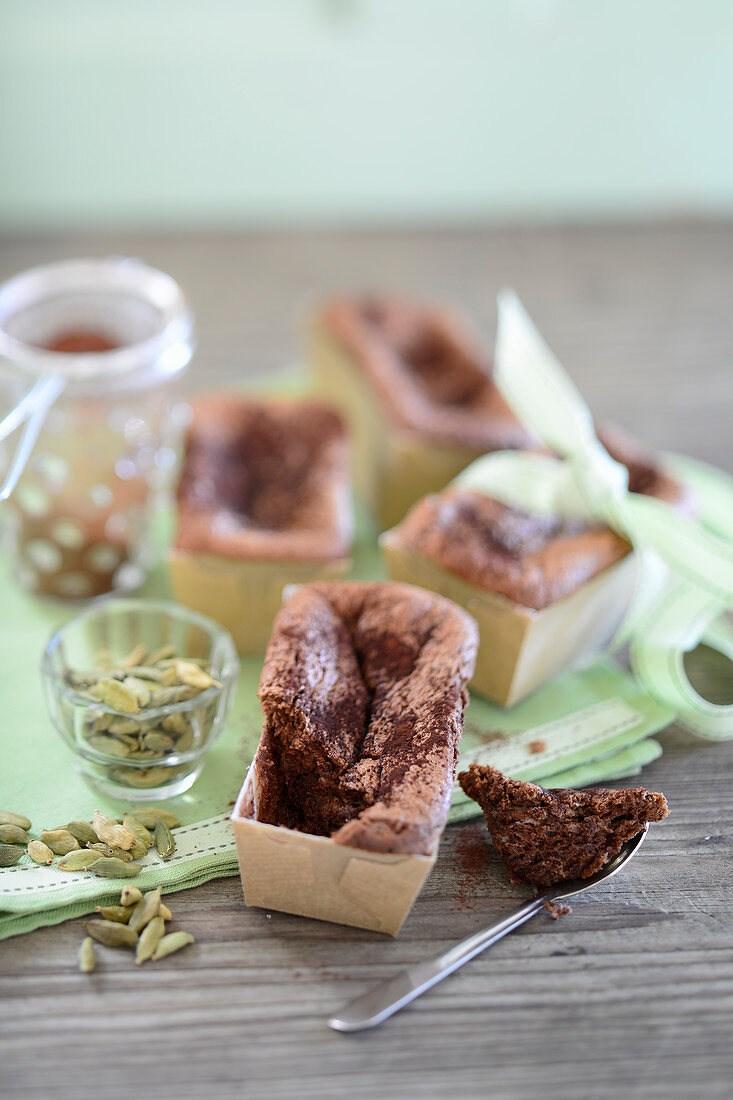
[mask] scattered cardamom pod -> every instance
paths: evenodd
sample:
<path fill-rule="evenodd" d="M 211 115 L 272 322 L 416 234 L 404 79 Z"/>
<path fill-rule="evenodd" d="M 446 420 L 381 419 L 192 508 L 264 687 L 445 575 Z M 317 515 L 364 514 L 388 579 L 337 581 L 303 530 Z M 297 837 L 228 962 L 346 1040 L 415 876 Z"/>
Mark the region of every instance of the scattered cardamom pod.
<path fill-rule="evenodd" d="M 113 947 L 120 946 L 135 946 L 139 936 L 125 924 L 101 919 L 93 919 L 85 922 L 85 927 L 92 938 L 105 945 Z"/>
<path fill-rule="evenodd" d="M 136 955 L 136 964 L 139 965 L 152 957 L 154 953 L 165 933 L 165 923 L 162 917 L 158 915 L 153 918 L 146 926 L 140 934 L 137 946 Z"/>
<path fill-rule="evenodd" d="M 50 865 L 53 861 L 54 855 L 52 851 L 46 844 L 39 840 L 31 840 L 28 845 L 27 853 L 36 864 L 43 865 Z"/>
<path fill-rule="evenodd" d="M 20 847 L 13 844 L 0 843 L 0 867 L 8 867 L 16 865 L 24 854 L 24 850 Z"/>
<path fill-rule="evenodd" d="M 172 920 L 172 914 L 169 908 L 165 904 L 161 902 L 158 915 L 162 917 L 166 921 Z"/>
<path fill-rule="evenodd" d="M 139 839 L 135 838 L 133 846 L 129 851 L 130 857 L 134 860 L 141 860 L 147 855 L 148 851 L 147 845 Z"/>
<path fill-rule="evenodd" d="M 190 933 L 183 931 L 178 931 L 167 934 L 163 937 L 158 944 L 152 957 L 154 962 L 179 950 L 188 945 L 195 942 L 195 937 Z"/>
<path fill-rule="evenodd" d="M 79 849 L 81 850 L 71 852 L 59 860 L 57 864 L 58 869 L 63 871 L 72 872 L 90 869 L 98 860 L 106 858 L 102 854 L 92 849 Z"/>
<path fill-rule="evenodd" d="M 0 810 L 0 825 L 14 825 L 26 831 L 31 828 L 31 821 L 24 815 L 5 810 Z"/>
<path fill-rule="evenodd" d="M 124 814 L 122 820 L 123 826 L 129 830 L 137 840 L 142 842 L 147 849 L 153 846 L 153 837 L 146 827 L 142 824 L 136 815 L 130 814 Z"/>
<path fill-rule="evenodd" d="M 62 856 L 80 847 L 76 838 L 65 828 L 58 828 L 50 830 L 43 830 L 40 834 L 40 840 L 49 847 L 55 855 Z"/>
<path fill-rule="evenodd" d="M 89 822 L 74 820 L 68 823 L 66 827 L 68 831 L 80 844 L 89 845 L 96 843 L 99 839 L 97 835 Z"/>
<path fill-rule="evenodd" d="M 0 842 L 5 844 L 26 846 L 29 841 L 26 831 L 18 825 L 10 824 L 0 824 Z"/>
<path fill-rule="evenodd" d="M 136 932 L 140 932 L 152 919 L 158 915 L 161 901 L 161 887 L 157 887 L 154 891 L 149 892 L 136 904 L 128 922 L 130 927 Z"/>
<path fill-rule="evenodd" d="M 121 894 L 121 905 L 125 907 L 133 906 L 143 898 L 142 893 L 138 887 L 132 884 L 126 884 L 122 887 Z"/>
<path fill-rule="evenodd" d="M 103 842 L 97 842 L 87 846 L 93 850 L 98 851 L 105 856 L 113 856 L 115 850 L 111 847 Z"/>
<path fill-rule="evenodd" d="M 148 829 L 154 829 L 156 824 L 159 820 L 164 822 L 170 828 L 174 828 L 182 824 L 175 814 L 165 809 L 153 806 L 142 806 L 135 809 L 134 815 L 138 821 Z"/>
<path fill-rule="evenodd" d="M 96 875 L 102 877 L 119 878 L 135 877 L 142 869 L 142 864 L 134 862 L 126 863 L 117 858 L 111 857 L 102 857 L 94 862 L 89 869 Z"/>
<path fill-rule="evenodd" d="M 90 973 L 94 971 L 96 964 L 96 955 L 94 949 L 92 937 L 87 936 L 82 943 L 79 952 L 79 968 L 82 973 Z"/>
<path fill-rule="evenodd" d="M 92 824 L 93 828 L 99 839 L 113 846 L 127 850 L 131 848 L 135 839 L 133 833 L 106 815 L 97 810 L 94 814 Z"/>
<path fill-rule="evenodd" d="M 176 845 L 172 833 L 164 821 L 158 820 L 155 827 L 154 833 L 156 850 L 162 859 L 167 859 L 174 853 Z"/>
<path fill-rule="evenodd" d="M 113 709 L 125 713 L 138 713 L 140 708 L 135 694 L 117 680 L 108 678 L 100 680 L 90 688 L 91 695 Z"/>
<path fill-rule="evenodd" d="M 117 847 L 110 847 L 110 856 L 121 860 L 127 863 L 132 862 L 134 858 L 132 850 L 128 850 Z"/>
<path fill-rule="evenodd" d="M 119 923 L 128 923 L 134 907 L 131 905 L 109 905 L 101 907 L 95 907 L 95 911 L 99 913 L 103 919 Z"/>

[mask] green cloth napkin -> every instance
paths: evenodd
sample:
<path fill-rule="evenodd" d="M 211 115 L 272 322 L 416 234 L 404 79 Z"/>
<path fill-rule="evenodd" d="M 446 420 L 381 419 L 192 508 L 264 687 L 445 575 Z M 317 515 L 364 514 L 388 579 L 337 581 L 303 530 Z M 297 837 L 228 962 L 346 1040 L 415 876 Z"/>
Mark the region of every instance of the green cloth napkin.
<path fill-rule="evenodd" d="M 606 660 L 584 671 L 566 674 L 508 712 L 474 695 L 467 712 L 461 764 L 474 759 L 493 761 L 520 778 L 541 779 L 547 785 L 580 785 L 632 774 L 662 750 L 648 736 L 668 723 L 674 715 L 640 692 L 629 675 Z M 0 638 L 0 696 L 2 703 L 0 786 L 0 808 L 23 813 L 33 820 L 32 834 L 74 819 L 90 819 L 96 807 L 115 816 L 132 803 L 115 802 L 92 789 L 75 769 L 75 759 L 47 718 L 38 668 L 41 651 L 50 632 L 74 612 L 64 605 L 28 596 L 15 584 L 6 558 L 0 564 L 0 605 L 3 611 Z M 191 791 L 165 804 L 179 815 L 184 827 L 176 831 L 177 851 L 165 864 L 152 852 L 135 882 L 146 890 L 161 884 L 164 893 L 194 886 L 213 878 L 237 873 L 237 860 L 228 817 L 261 733 L 261 714 L 256 694 L 262 659 L 243 659 L 240 681 L 226 730 L 209 752 L 201 775 Z M 72 874 L 38 866 L 25 856 L 16 867 L 0 869 L 0 939 L 82 914 L 118 898 L 121 884 L 82 872 Z M 359 513 L 353 577 L 378 578 L 383 576 L 373 528 L 363 513 Z M 162 565 L 149 577 L 142 594 L 157 597 L 171 595 Z M 457 790 L 449 820 L 459 821 L 480 811 Z"/>

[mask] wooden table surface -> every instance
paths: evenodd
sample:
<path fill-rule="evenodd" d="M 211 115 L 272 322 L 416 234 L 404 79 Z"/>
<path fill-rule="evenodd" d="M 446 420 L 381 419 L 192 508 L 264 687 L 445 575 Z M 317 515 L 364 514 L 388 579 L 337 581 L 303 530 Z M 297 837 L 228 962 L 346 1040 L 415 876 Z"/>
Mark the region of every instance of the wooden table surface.
<path fill-rule="evenodd" d="M 324 1020 L 346 997 L 488 924 L 527 894 L 509 885 L 478 822 L 448 829 L 435 870 L 398 939 L 243 907 L 239 879 L 221 880 L 173 897 L 175 916 L 197 935 L 197 945 L 163 965 L 139 969 L 108 951 L 97 974 L 84 977 L 75 966 L 83 926 L 79 919 L 0 943 L 2 1014 L 0 1093 L 10 1100 L 120 1100 L 142 1096 L 157 1100 L 334 1098 L 561 1097 L 573 1100 L 730 1097 L 733 1092 L 733 859 L 733 744 L 705 744 L 673 728 L 663 734 L 664 756 L 644 771 L 644 783 L 667 794 L 672 811 L 625 873 L 575 902 L 572 914 L 556 922 L 543 914 L 486 952 L 378 1031 L 350 1037 L 330 1032 Z M 187 288 L 200 321 L 200 347 L 193 384 L 198 388 L 265 373 L 298 358 L 297 320 L 311 296 L 330 289 L 391 287 L 463 302 L 491 335 L 495 291 L 513 284 L 600 418 L 617 420 L 652 445 L 677 448 L 733 471 L 733 223 L 645 227 L 208 236 L 78 236 L 0 241 L 0 278 L 43 261 L 75 255 L 132 252 L 169 271 Z M 731 666 L 702 654 L 698 674 L 723 698 L 733 699 Z"/>

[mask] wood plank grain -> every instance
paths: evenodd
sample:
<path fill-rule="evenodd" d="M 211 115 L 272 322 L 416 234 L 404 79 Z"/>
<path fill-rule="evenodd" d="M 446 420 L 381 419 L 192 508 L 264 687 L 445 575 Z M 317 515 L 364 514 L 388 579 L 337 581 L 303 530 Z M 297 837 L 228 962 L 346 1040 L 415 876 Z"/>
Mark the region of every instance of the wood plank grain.
<path fill-rule="evenodd" d="M 398 939 L 243 907 L 239 879 L 225 879 L 171 897 L 176 921 L 197 935 L 196 946 L 155 966 L 135 967 L 129 955 L 101 948 L 99 970 L 87 977 L 75 969 L 83 922 L 74 921 L 0 943 L 0 993 L 3 1011 L 0 1093 L 14 1100 L 95 1100 L 139 1095 L 185 1100 L 252 1097 L 273 1100 L 480 1097 L 516 1100 L 542 1095 L 576 1100 L 728 1098 L 733 1077 L 733 923 L 728 909 L 733 888 L 733 746 L 704 744 L 673 728 L 662 735 L 666 754 L 643 772 L 646 785 L 666 792 L 672 811 L 624 874 L 575 902 L 572 914 L 554 923 L 544 914 L 476 959 L 378 1032 L 348 1037 L 329 1032 L 324 1020 L 346 997 L 490 922 L 525 895 L 506 881 L 479 821 L 448 829 L 434 873 Z M 55 257 L 116 251 L 142 255 L 180 278 L 197 308 L 202 338 L 192 385 L 198 389 L 264 373 L 298 358 L 295 312 L 309 296 L 345 286 L 392 286 L 464 302 L 491 334 L 494 292 L 504 283 L 513 283 L 601 418 L 615 418 L 653 445 L 673 447 L 733 469 L 730 416 L 733 405 L 733 224 L 570 229 L 166 237 L 123 235 L 6 240 L 0 250 L 0 277 Z M 730 666 L 700 653 L 695 674 L 722 699 L 732 697 Z"/>

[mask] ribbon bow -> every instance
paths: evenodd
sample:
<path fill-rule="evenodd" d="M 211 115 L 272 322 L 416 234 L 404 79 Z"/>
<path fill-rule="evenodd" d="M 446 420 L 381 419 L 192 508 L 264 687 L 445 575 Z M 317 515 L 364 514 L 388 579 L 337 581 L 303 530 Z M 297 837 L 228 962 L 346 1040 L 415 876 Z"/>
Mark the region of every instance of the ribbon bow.
<path fill-rule="evenodd" d="M 715 705 L 701 697 L 691 685 L 684 668 L 684 654 L 702 641 L 733 660 L 733 629 L 725 614 L 733 610 L 733 483 L 721 472 L 684 458 L 669 458 L 664 468 L 691 486 L 698 496 L 701 514 L 698 522 L 683 516 L 661 500 L 628 491 L 628 470 L 610 456 L 595 435 L 591 414 L 574 384 L 535 328 L 513 291 L 505 290 L 499 294 L 494 381 L 519 419 L 550 449 L 565 460 L 528 452 L 499 452 L 483 456 L 461 473 L 454 483 L 524 510 L 604 522 L 632 544 L 641 561 L 637 590 L 629 612 L 612 644 L 615 648 L 629 640 L 632 670 L 648 692 L 677 712 L 681 723 L 702 737 L 718 740 L 733 738 L 733 705 Z"/>

